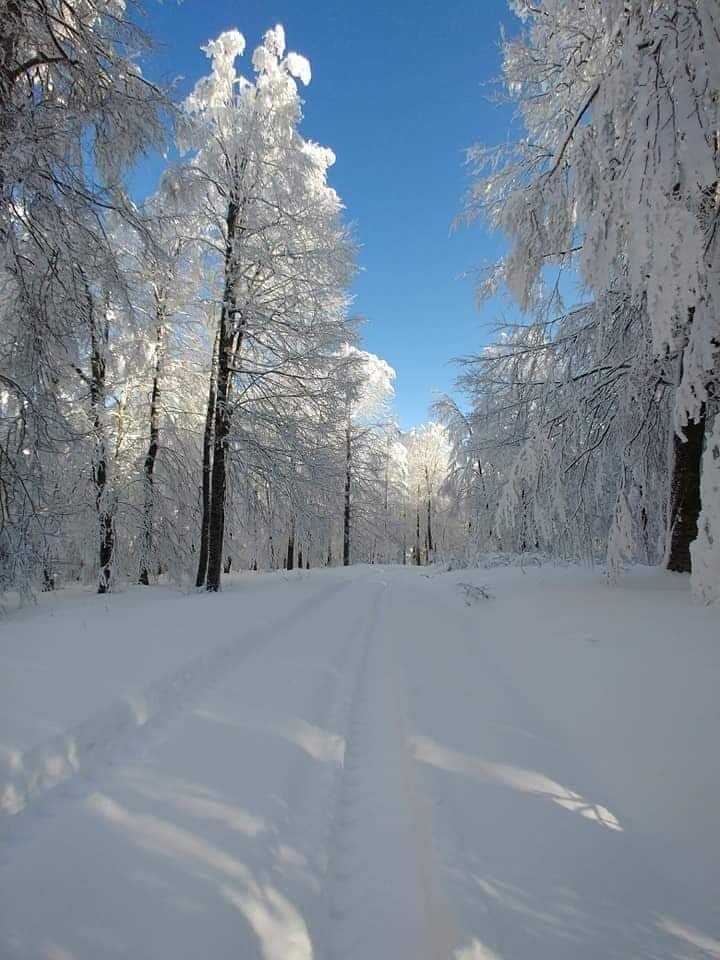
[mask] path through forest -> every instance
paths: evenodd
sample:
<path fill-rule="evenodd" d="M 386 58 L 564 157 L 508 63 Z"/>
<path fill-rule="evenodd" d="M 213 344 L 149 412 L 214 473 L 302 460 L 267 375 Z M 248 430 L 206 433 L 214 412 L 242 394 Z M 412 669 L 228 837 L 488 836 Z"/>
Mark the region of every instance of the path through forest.
<path fill-rule="evenodd" d="M 624 587 L 611 591 L 597 574 L 566 567 L 448 572 L 368 567 L 242 579 L 218 599 L 136 591 L 104 601 L 85 596 L 61 598 L 1 627 L 4 765 L 0 833 L 0 957 L 51 960 L 253 958 L 529 960 L 720 957 L 718 788 L 717 614 L 692 604 L 678 581 L 663 573 L 639 573 Z M 125 658 L 115 664 L 95 649 L 99 623 L 126 635 Z M 61 671 L 58 653 L 84 660 L 85 671 Z"/>

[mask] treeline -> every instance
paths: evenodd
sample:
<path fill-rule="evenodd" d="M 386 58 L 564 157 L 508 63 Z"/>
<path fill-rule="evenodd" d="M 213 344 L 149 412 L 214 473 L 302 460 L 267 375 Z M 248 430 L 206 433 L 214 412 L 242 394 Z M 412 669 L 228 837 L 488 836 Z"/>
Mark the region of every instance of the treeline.
<path fill-rule="evenodd" d="M 234 29 L 206 45 L 210 68 L 181 105 L 144 77 L 138 62 L 151 48 L 132 3 L 0 0 L 4 28 L 0 46 L 0 589 L 27 595 L 60 579 L 93 582 L 105 593 L 120 579 L 149 584 L 162 576 L 217 591 L 224 572 L 358 562 L 428 563 L 448 556 L 472 563 L 484 552 L 528 552 L 607 561 L 612 572 L 634 560 L 692 572 L 696 592 L 709 601 L 720 595 L 720 14 L 716 5 L 686 0 L 593 0 L 511 4 L 525 25 L 504 45 L 503 80 L 522 133 L 498 149 L 473 148 L 468 155 L 473 181 L 462 220 L 481 219 L 508 239 L 508 255 L 489 266 L 481 293 L 509 292 L 522 319 L 500 326 L 495 344 L 462 361 L 459 402 L 446 397 L 435 404 L 436 422 L 402 435 L 391 419 L 394 372 L 384 361 L 360 348 L 347 297 L 356 257 L 339 198 L 327 181 L 334 154 L 302 137 L 300 88 L 312 79 L 308 60 L 286 50 L 283 28 L 270 29 L 240 74 L 245 39 Z M 140 206 L 128 195 L 127 179 L 146 150 L 167 151 L 174 142 L 182 159 L 166 168 L 157 192 Z"/>
<path fill-rule="evenodd" d="M 249 79 L 235 70 L 246 43 L 238 31 L 225 32 L 205 48 L 211 68 L 179 107 L 143 76 L 136 58 L 150 47 L 132 6 L 96 0 L 62 4 L 41 0 L 5 0 L 0 68 L 0 587 L 24 595 L 62 580 L 96 581 L 100 593 L 110 591 L 119 578 L 148 584 L 163 575 L 217 591 L 223 571 L 349 562 L 355 559 L 405 559 L 409 511 L 404 505 L 406 460 L 387 411 L 394 372 L 378 358 L 357 349 L 357 331 L 348 316 L 348 286 L 354 270 L 354 245 L 343 222 L 341 201 L 326 180 L 334 155 L 300 135 L 301 103 L 298 86 L 310 83 L 310 65 L 301 55 L 286 52 L 283 28 L 272 28 L 253 54 Z M 174 136 L 185 158 L 166 170 L 158 192 L 139 207 L 126 192 L 127 175 L 146 150 L 167 150 Z"/>

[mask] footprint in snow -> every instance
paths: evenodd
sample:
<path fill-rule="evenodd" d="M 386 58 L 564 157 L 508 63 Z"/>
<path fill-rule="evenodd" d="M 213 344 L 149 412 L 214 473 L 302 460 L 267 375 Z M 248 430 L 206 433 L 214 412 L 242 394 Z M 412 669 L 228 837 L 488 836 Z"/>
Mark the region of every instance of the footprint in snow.
<path fill-rule="evenodd" d="M 476 585 L 465 583 L 458 583 L 457 586 L 465 595 L 465 604 L 470 607 L 473 603 L 494 598 L 494 593 L 493 595 L 485 585 Z"/>

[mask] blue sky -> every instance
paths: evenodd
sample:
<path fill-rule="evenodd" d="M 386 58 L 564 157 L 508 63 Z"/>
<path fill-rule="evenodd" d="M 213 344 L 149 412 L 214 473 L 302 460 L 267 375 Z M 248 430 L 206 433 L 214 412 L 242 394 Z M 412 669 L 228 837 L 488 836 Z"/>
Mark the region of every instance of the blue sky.
<path fill-rule="evenodd" d="M 404 429 L 425 420 L 435 390 L 450 391 L 456 373 L 450 358 L 477 351 L 491 336 L 498 305 L 477 309 L 473 294 L 473 274 L 479 265 L 494 258 L 502 247 L 500 238 L 489 235 L 480 224 L 451 233 L 452 220 L 460 210 L 468 179 L 463 163 L 464 149 L 476 141 L 493 144 L 506 139 L 511 116 L 507 108 L 492 104 L 493 82 L 500 72 L 499 44 L 501 23 L 511 32 L 517 27 L 505 0 L 367 0 L 353 3 L 342 0 L 266 0 L 243 4 L 233 0 L 165 0 L 164 5 L 148 4 L 147 28 L 159 46 L 146 70 L 155 80 L 181 77 L 177 94 L 184 94 L 209 65 L 199 47 L 228 27 L 240 28 L 249 43 L 243 66 L 250 73 L 249 53 L 269 26 L 284 24 L 289 48 L 305 55 L 312 63 L 313 81 L 305 92 L 304 134 L 332 148 L 338 157 L 330 179 L 344 200 L 360 249 L 360 273 L 354 286 L 354 312 L 364 317 L 363 346 L 381 355 L 396 368 L 396 411 Z M 156 170 L 148 163 L 139 180 L 146 188 Z"/>

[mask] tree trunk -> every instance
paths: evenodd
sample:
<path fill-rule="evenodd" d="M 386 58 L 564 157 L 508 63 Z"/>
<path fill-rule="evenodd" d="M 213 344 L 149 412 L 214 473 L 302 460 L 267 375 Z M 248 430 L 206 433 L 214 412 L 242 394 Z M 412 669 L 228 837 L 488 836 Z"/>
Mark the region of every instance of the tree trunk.
<path fill-rule="evenodd" d="M 218 335 L 218 361 L 214 424 L 213 457 L 211 477 L 208 564 L 206 585 L 208 592 L 220 591 L 225 521 L 225 501 L 227 482 L 227 471 L 226 462 L 231 420 L 230 402 L 231 370 L 242 340 L 242 335 L 237 322 L 234 294 L 235 266 L 233 262 L 239 211 L 236 202 L 231 200 L 228 205 L 226 222 L 225 279 L 224 291 Z"/>
<path fill-rule="evenodd" d="M 90 359 L 90 395 L 93 423 L 94 446 L 93 465 L 93 481 L 95 488 L 99 554 L 98 594 L 111 592 L 112 582 L 112 565 L 114 549 L 114 520 L 108 480 L 108 454 L 105 424 L 106 386 L 106 364 L 105 355 L 109 340 L 109 324 L 108 309 L 104 311 L 102 327 L 98 329 L 94 298 L 86 283 L 86 294 L 89 314 L 91 354 Z"/>
<path fill-rule="evenodd" d="M 431 499 L 428 497 L 426 509 L 427 509 L 427 536 L 428 558 L 429 561 L 434 549 L 434 545 L 431 526 Z"/>
<path fill-rule="evenodd" d="M 10 105 L 14 84 L 26 82 L 26 76 L 14 74 L 14 70 L 17 65 L 17 53 L 22 37 L 26 30 L 23 25 L 20 0 L 8 0 L 3 9 L 3 28 L 0 34 L 0 135 L 5 143 L 13 143 L 13 130 L 20 114 Z M 0 168 L 0 195 L 3 211 L 12 191 L 12 183 L 6 183 L 4 170 Z"/>
<path fill-rule="evenodd" d="M 303 553 L 302 544 L 299 544 L 298 549 L 298 569 L 303 569 Z"/>
<path fill-rule="evenodd" d="M 273 531 L 273 514 L 269 484 L 266 484 L 265 490 L 266 494 L 266 500 L 268 511 L 268 535 L 270 562 L 270 566 L 271 570 L 276 570 L 276 564 Z"/>
<path fill-rule="evenodd" d="M 685 440 L 674 433 L 669 526 L 669 543 L 667 561 L 667 570 L 686 573 L 691 572 L 690 545 L 698 535 L 698 519 L 701 507 L 700 494 L 700 479 L 706 417 L 703 409 L 699 421 L 689 420 L 684 428 Z"/>
<path fill-rule="evenodd" d="M 420 510 L 419 489 L 418 492 L 418 498 L 416 504 L 416 533 L 415 556 L 415 564 L 420 567 L 421 563 L 420 529 Z"/>
<path fill-rule="evenodd" d="M 477 458 L 477 472 L 480 479 L 482 496 L 485 507 L 485 518 L 487 522 L 487 543 L 485 546 L 489 548 L 492 538 L 492 527 L 490 507 L 481 460 Z M 477 521 L 478 535 L 480 532 L 480 517 L 478 511 L 476 519 Z"/>
<path fill-rule="evenodd" d="M 211 372 L 203 440 L 202 491 L 202 503 L 201 534 L 198 567 L 196 578 L 196 587 L 200 588 L 205 585 L 207 573 L 209 542 L 211 483 L 213 435 L 216 396 L 218 352 L 219 348 L 219 335 L 216 335 L 214 342 L 211 368 Z"/>
<path fill-rule="evenodd" d="M 402 519 L 402 566 L 407 565 L 407 503 L 405 498 L 403 496 Z"/>
<path fill-rule="evenodd" d="M 294 569 L 294 558 L 295 536 L 295 525 L 293 519 L 290 532 L 288 539 L 286 563 L 286 569 L 290 570 Z"/>
<path fill-rule="evenodd" d="M 344 496 L 343 550 L 343 565 L 347 567 L 350 563 L 350 523 L 351 517 L 350 512 L 351 490 L 351 429 L 349 419 L 346 428 L 346 462 Z"/>
<path fill-rule="evenodd" d="M 217 384 L 214 423 L 213 454 L 210 488 L 210 511 L 208 531 L 208 558 L 206 587 L 209 592 L 216 592 L 220 590 L 225 526 L 225 501 L 227 481 L 226 455 L 231 416 L 229 408 L 230 364 L 233 337 L 228 328 L 225 304 L 223 305 L 219 343 Z"/>
<path fill-rule="evenodd" d="M 427 495 L 426 514 L 427 512 L 427 562 L 430 562 L 434 548 L 431 525 L 431 492 L 428 468 L 426 464 L 425 469 L 425 475 Z"/>
<path fill-rule="evenodd" d="M 144 486 L 143 533 L 138 582 L 143 585 L 149 585 L 149 567 L 153 546 L 154 508 L 154 471 L 160 444 L 160 411 L 162 356 L 165 327 L 163 321 L 163 307 L 159 302 L 156 314 L 158 321 L 156 328 L 155 347 L 155 356 L 150 406 L 150 441 L 144 464 Z"/>
<path fill-rule="evenodd" d="M 112 586 L 112 565 L 114 549 L 114 526 L 112 512 L 107 504 L 108 492 L 106 459 L 98 459 L 96 466 L 96 482 L 98 515 L 100 542 L 99 547 L 99 568 L 98 593 L 103 594 L 111 592 Z"/>
<path fill-rule="evenodd" d="M 389 547 L 389 538 L 388 534 L 389 526 L 389 480 L 390 458 L 390 451 L 391 445 L 389 437 L 386 444 L 385 457 L 384 486 L 383 506 L 384 510 L 383 525 L 384 525 L 383 534 L 383 562 L 386 563 L 390 552 Z"/>

